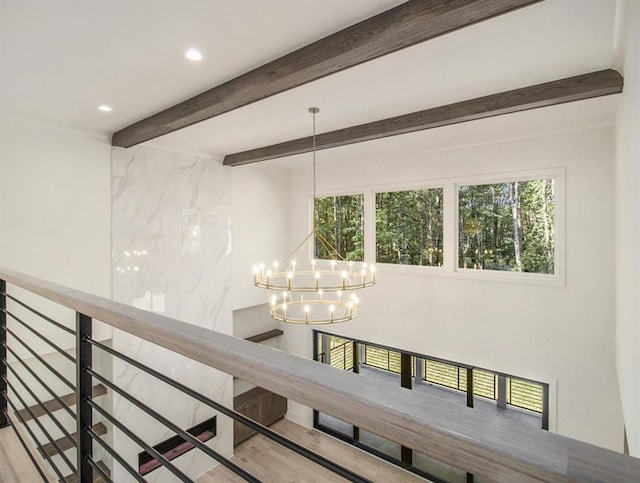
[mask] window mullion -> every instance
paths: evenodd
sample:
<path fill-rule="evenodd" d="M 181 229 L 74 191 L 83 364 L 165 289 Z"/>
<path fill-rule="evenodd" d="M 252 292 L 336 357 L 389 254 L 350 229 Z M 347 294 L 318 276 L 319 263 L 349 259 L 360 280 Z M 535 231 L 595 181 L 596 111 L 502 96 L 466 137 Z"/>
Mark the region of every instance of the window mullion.
<path fill-rule="evenodd" d="M 369 263 L 376 263 L 375 217 L 375 193 L 368 191 L 364 193 L 364 260 Z"/>
<path fill-rule="evenodd" d="M 457 188 L 454 182 L 448 182 L 443 187 L 443 196 L 444 200 L 443 205 L 443 266 L 446 272 L 455 272 L 458 262 L 458 229 L 457 225 L 458 209 Z"/>

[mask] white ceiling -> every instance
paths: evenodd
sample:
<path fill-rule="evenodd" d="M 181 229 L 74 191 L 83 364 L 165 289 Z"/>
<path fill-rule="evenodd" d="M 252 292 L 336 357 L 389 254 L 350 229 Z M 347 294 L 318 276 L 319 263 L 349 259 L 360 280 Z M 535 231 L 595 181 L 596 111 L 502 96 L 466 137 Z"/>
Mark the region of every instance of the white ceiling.
<path fill-rule="evenodd" d="M 402 0 L 45 0 L 0 0 L 0 109 L 5 116 L 37 119 L 89 130 L 114 131 L 338 30 L 399 4 Z M 201 63 L 192 63 L 182 56 L 191 47 L 199 48 L 205 57 Z M 104 103 L 113 106 L 113 113 L 105 114 L 97 111 L 97 106 Z"/>
<path fill-rule="evenodd" d="M 4 117 L 37 120 L 89 131 L 111 132 L 369 16 L 403 2 L 394 0 L 158 0 L 0 0 L 0 114 Z M 547 0 L 361 65 L 148 142 L 152 146 L 187 152 L 221 155 L 309 135 L 312 123 L 306 107 L 319 106 L 318 131 L 322 132 L 493 93 L 612 67 L 616 0 Z M 560 111 L 565 124 L 586 119 L 592 123 L 613 122 L 612 102 L 582 102 Z M 192 64 L 181 55 L 190 47 L 200 48 L 205 60 Z M 368 150 L 365 143 L 336 151 L 356 156 Z M 384 143 L 414 143 L 420 136 L 408 135 Z M 104 103 L 113 106 L 113 113 L 98 112 L 97 106 Z M 456 129 L 440 128 L 444 138 Z"/>

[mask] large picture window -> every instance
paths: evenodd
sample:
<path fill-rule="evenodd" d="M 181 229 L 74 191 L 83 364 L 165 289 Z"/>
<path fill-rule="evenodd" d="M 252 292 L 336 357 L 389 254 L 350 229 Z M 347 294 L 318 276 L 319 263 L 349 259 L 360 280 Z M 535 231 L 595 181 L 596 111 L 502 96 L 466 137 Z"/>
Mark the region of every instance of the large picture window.
<path fill-rule="evenodd" d="M 458 267 L 464 269 L 478 269 L 547 274 L 554 274 L 555 261 L 554 219 L 555 213 L 554 182 L 552 178 L 524 181 L 514 181 L 490 184 L 464 185 L 458 187 Z"/>
<path fill-rule="evenodd" d="M 360 194 L 353 195 L 321 197 L 315 198 L 315 209 L 318 219 L 317 230 L 337 251 L 344 260 L 364 261 L 364 196 Z M 334 258 L 320 241 L 316 239 L 315 257 L 321 259 L 330 259 Z"/>
<path fill-rule="evenodd" d="M 526 172 L 425 181 L 423 187 L 415 183 L 410 187 L 370 187 L 357 194 L 340 194 L 315 198 L 314 204 L 318 235 L 315 247 L 315 258 L 322 259 L 341 258 L 345 260 L 378 263 L 383 271 L 397 272 L 401 271 L 432 276 L 448 276 L 518 283 L 559 286 L 565 283 L 565 173 L 561 167 Z"/>
<path fill-rule="evenodd" d="M 427 266 L 441 266 L 443 262 L 443 188 L 438 188 L 376 193 L 375 203 L 376 209 L 375 215 L 376 223 L 376 262 L 381 263 Z"/>

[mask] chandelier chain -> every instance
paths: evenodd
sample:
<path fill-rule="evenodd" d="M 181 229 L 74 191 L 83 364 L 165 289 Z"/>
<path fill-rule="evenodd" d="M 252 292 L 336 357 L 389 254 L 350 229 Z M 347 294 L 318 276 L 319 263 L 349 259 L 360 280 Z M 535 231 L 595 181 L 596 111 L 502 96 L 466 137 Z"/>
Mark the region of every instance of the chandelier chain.
<path fill-rule="evenodd" d="M 318 222 L 318 214 L 316 208 L 316 146 L 316 117 L 317 109 L 312 108 L 311 112 L 313 117 L 313 139 L 312 143 L 313 163 L 313 198 L 312 200 L 314 208 L 314 226 L 317 226 Z"/>
<path fill-rule="evenodd" d="M 313 196 L 312 200 L 313 204 L 313 220 L 314 232 L 319 223 L 318 214 L 316 207 L 316 181 L 317 177 L 316 170 L 316 115 L 320 110 L 316 107 L 312 107 L 307 110 L 312 114 L 313 123 L 312 140 L 312 158 L 313 162 L 312 166 L 313 172 Z"/>

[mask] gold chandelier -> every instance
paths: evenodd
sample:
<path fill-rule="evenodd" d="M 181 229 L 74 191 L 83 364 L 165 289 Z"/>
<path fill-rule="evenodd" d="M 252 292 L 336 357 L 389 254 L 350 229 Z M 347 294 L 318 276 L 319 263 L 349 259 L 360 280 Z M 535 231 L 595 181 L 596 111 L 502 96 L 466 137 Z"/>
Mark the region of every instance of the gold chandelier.
<path fill-rule="evenodd" d="M 368 287 L 375 284 L 375 265 L 364 262 L 346 261 L 332 244 L 319 232 L 317 224 L 318 217 L 315 205 L 316 193 L 316 125 L 315 118 L 320 109 L 313 107 L 308 109 L 313 116 L 313 189 L 314 217 L 313 230 L 283 262 L 274 262 L 270 268 L 262 263 L 253 267 L 253 282 L 255 286 L 264 289 L 270 308 L 272 318 L 285 322 L 304 324 L 328 324 L 348 321 L 358 316 L 360 312 L 360 301 L 354 290 Z M 318 259 L 315 254 L 318 244 L 322 246 L 330 259 Z"/>

